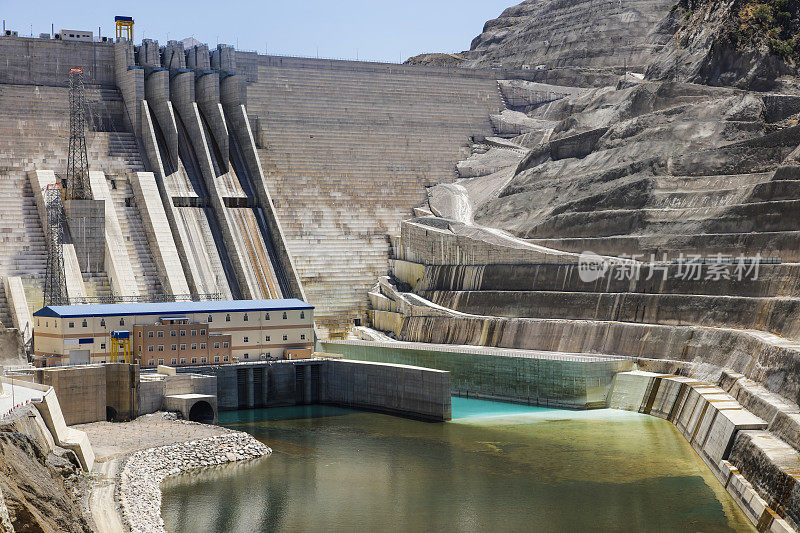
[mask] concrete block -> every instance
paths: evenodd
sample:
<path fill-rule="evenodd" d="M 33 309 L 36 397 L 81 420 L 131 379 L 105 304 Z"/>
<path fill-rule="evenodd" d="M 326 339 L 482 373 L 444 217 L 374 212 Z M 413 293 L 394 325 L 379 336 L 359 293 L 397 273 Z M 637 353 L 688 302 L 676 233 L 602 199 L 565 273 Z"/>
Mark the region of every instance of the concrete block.
<path fill-rule="evenodd" d="M 104 173 L 100 171 L 90 171 L 89 175 L 93 198 L 104 203 L 104 227 L 105 231 L 104 240 L 105 255 L 104 264 L 113 291 L 115 295 L 135 297 L 139 295 L 139 290 L 125 243 L 122 231 Z"/>
<path fill-rule="evenodd" d="M 9 305 L 9 310 L 11 315 L 13 327 L 17 328 L 22 336 L 25 343 L 31 339 L 33 331 L 33 322 L 21 278 L 17 276 L 10 276 L 3 279 L 5 295 Z"/>

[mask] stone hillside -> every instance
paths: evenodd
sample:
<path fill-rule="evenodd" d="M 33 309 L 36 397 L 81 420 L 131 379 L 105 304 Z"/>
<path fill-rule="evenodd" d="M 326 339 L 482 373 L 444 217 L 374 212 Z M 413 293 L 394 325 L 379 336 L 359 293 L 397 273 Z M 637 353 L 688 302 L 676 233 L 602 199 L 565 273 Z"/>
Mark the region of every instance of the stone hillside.
<path fill-rule="evenodd" d="M 474 39 L 463 66 L 474 67 L 488 67 L 500 65 L 506 68 L 542 67 L 548 69 L 568 67 L 602 68 L 615 66 L 642 69 L 670 36 L 665 39 L 653 34 L 659 23 L 670 11 L 674 4 L 673 0 L 631 0 L 624 2 L 605 0 L 526 0 L 518 5 L 506 9 L 498 18 L 487 22 L 481 35 Z"/>

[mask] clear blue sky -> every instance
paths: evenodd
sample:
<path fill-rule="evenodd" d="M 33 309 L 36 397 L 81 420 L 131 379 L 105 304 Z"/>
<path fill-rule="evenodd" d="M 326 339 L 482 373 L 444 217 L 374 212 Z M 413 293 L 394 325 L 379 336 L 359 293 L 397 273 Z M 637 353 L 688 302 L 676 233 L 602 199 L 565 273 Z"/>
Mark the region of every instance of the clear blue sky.
<path fill-rule="evenodd" d="M 214 47 L 218 42 L 236 45 L 241 49 L 287 55 L 354 58 L 395 61 L 424 52 L 467 50 L 472 39 L 480 33 L 486 20 L 497 17 L 502 10 L 522 0 L 401 0 L 279 1 L 235 0 L 208 2 L 204 1 L 162 0 L 97 1 L 75 0 L 0 0 L 0 17 L 6 21 L 6 27 L 25 35 L 49 32 L 52 22 L 56 29 L 85 29 L 95 31 L 101 26 L 103 35 L 114 35 L 114 15 L 127 15 L 135 18 L 135 39 L 138 44 L 143 36 L 163 42 L 191 36 Z"/>

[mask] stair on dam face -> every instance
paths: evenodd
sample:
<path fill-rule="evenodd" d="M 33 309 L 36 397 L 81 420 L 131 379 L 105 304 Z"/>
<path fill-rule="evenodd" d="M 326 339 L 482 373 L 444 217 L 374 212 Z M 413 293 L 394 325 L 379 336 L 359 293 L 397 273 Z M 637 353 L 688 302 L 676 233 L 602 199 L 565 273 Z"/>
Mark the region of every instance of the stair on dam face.
<path fill-rule="evenodd" d="M 41 292 L 46 271 L 46 261 L 47 257 L 45 239 L 31 186 L 25 172 L 19 171 L 0 172 L 0 247 L 4 251 L 0 255 L 0 279 L 9 276 L 20 276 L 27 287 L 32 287 L 32 292 Z M 27 299 L 31 312 L 38 310 L 37 303 L 41 303 L 41 293 L 37 299 Z M 0 312 L 8 315 L 7 301 Z M 10 327 L 10 323 L 2 322 Z"/>
<path fill-rule="evenodd" d="M 97 272 L 93 273 L 83 273 L 83 279 L 87 297 L 103 301 L 110 302 L 113 296 L 113 294 L 109 280 L 106 274 Z"/>
<path fill-rule="evenodd" d="M 156 268 L 138 208 L 135 203 L 133 190 L 128 179 L 112 179 L 109 188 L 118 217 L 128 255 L 140 295 L 153 297 L 163 293 L 158 273 Z"/>
<path fill-rule="evenodd" d="M 0 85 L 0 108 L 4 110 L 6 122 L 0 129 L 0 167 L 28 170 L 39 169 L 51 169 L 61 172 L 67 165 L 69 126 L 69 101 L 68 88 L 25 85 Z M 86 86 L 88 132 L 86 136 L 90 170 L 102 170 L 109 174 L 125 173 L 144 169 L 133 134 L 125 130 L 121 97 L 116 89 L 93 86 Z"/>
<path fill-rule="evenodd" d="M 356 318 L 363 318 L 367 309 L 366 292 L 377 276 L 385 272 L 388 248 L 387 233 L 397 233 L 400 221 L 426 199 L 425 187 L 455 179 L 455 164 L 462 156 L 471 136 L 494 134 L 489 115 L 504 108 L 494 79 L 463 76 L 450 77 L 424 69 L 406 69 L 399 73 L 336 69 L 317 63 L 300 67 L 258 65 L 258 82 L 247 84 L 247 113 L 257 116 L 260 160 L 287 242 L 310 302 L 316 306 L 315 319 L 332 335 L 342 335 Z"/>

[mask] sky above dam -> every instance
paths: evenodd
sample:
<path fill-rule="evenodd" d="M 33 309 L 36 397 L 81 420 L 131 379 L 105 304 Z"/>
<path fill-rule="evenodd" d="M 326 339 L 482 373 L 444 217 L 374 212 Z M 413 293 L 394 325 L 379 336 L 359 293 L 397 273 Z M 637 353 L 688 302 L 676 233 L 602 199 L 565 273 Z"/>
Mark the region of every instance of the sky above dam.
<path fill-rule="evenodd" d="M 225 2 L 142 0 L 130 3 L 101 1 L 73 0 L 69 2 L 0 0 L 0 14 L 7 29 L 18 31 L 20 36 L 37 35 L 63 29 L 88 30 L 108 36 L 114 36 L 114 15 L 132 16 L 135 20 L 135 42 L 149 37 L 163 43 L 170 39 L 192 37 L 213 47 L 220 43 L 232 44 L 240 49 L 273 54 L 399 62 L 422 52 L 454 52 L 469 49 L 470 41 L 481 32 L 485 21 L 496 17 L 506 8 L 517 3 L 513 0 L 405 0 L 401 2 L 355 0 L 290 2 L 282 1 L 232 0 Z"/>

